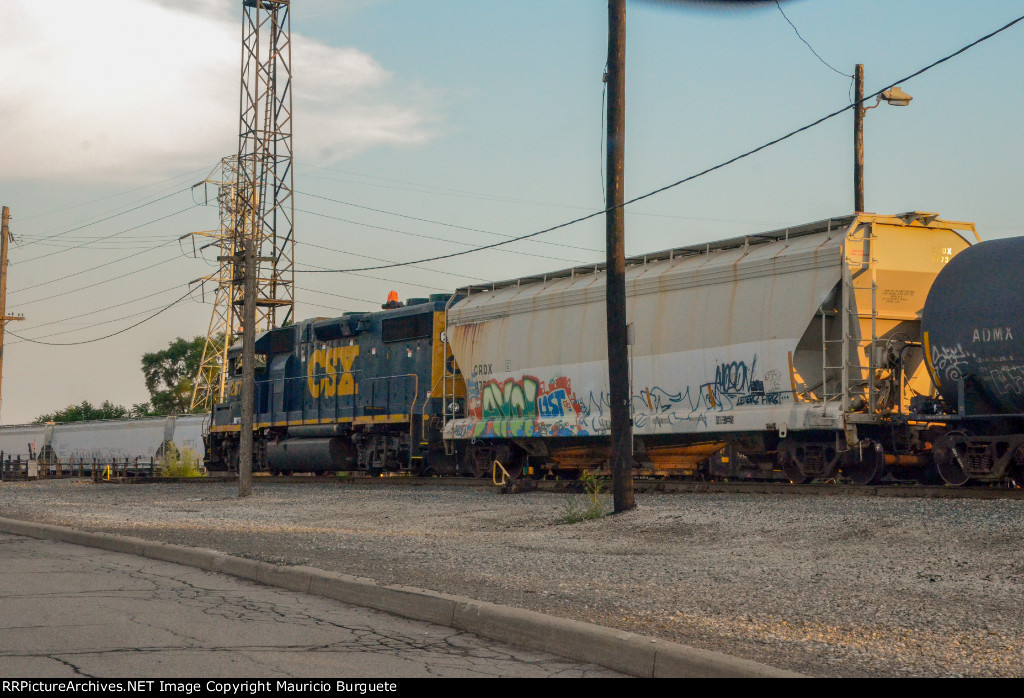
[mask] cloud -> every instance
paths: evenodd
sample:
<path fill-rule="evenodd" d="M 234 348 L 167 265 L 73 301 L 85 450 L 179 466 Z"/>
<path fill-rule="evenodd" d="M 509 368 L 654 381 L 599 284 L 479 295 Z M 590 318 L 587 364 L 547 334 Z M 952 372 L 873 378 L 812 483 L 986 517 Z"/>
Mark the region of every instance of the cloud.
<path fill-rule="evenodd" d="M 150 175 L 172 174 L 208 165 L 237 149 L 242 16 L 240 6 L 191 0 L 103 0 L 102 9 L 79 0 L 8 0 L 0 6 L 0 96 L 0 147 L 5 154 L 0 179 L 127 180 Z M 420 143 L 430 138 L 422 96 L 396 86 L 394 78 L 373 57 L 354 48 L 332 47 L 299 35 L 292 29 L 295 157 L 313 161 L 336 160 L 378 145 Z"/>

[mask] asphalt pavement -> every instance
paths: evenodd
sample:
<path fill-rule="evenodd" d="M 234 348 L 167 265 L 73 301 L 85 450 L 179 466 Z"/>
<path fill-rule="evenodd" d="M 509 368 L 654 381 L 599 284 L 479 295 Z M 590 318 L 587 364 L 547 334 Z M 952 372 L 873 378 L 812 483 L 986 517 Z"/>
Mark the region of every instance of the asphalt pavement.
<path fill-rule="evenodd" d="M 123 678 L 228 677 L 254 679 L 301 677 L 600 677 L 621 676 L 612 670 L 506 644 L 444 626 L 412 620 L 318 596 L 257 584 L 234 577 L 177 564 L 49 540 L 39 540 L 0 533 L 0 678 L 118 677 Z"/>

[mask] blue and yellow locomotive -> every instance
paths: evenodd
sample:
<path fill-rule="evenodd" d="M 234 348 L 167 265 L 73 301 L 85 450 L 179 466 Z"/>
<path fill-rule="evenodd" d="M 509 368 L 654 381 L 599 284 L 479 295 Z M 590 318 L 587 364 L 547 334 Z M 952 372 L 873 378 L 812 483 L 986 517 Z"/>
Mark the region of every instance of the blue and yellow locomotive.
<path fill-rule="evenodd" d="M 465 398 L 464 386 L 445 340 L 445 307 L 451 296 L 439 294 L 401 304 L 391 297 L 380 312 L 350 312 L 336 318 L 311 319 L 259 334 L 255 341 L 256 371 L 254 418 L 254 469 L 277 473 L 359 470 L 370 472 L 444 472 L 453 469 L 441 442 L 442 408 L 445 399 Z M 241 347 L 239 343 L 228 352 L 228 401 L 214 406 L 206 451 L 206 466 L 212 470 L 237 470 L 241 414 Z"/>

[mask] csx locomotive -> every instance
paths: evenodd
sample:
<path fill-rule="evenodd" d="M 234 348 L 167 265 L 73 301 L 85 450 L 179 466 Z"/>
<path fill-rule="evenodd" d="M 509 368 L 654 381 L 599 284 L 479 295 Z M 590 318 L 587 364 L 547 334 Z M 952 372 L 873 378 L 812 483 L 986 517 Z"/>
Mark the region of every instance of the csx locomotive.
<path fill-rule="evenodd" d="M 638 256 L 627 260 L 627 317 L 630 323 L 631 409 L 638 474 L 787 479 L 844 478 L 863 485 L 894 477 L 960 484 L 968 479 L 995 480 L 1017 473 L 1024 458 L 1024 437 L 999 440 L 997 433 L 1024 431 L 1018 422 L 990 418 L 999 409 L 1024 413 L 1024 379 L 1010 384 L 1018 398 L 999 402 L 991 394 L 1000 376 L 1024 363 L 1006 340 L 1024 336 L 997 301 L 976 334 L 989 350 L 970 363 L 971 299 L 955 290 L 925 305 L 937 276 L 977 239 L 973 224 L 943 220 L 933 213 L 859 214 L 754 235 Z M 352 470 L 484 474 L 498 460 L 510 473 L 577 472 L 606 463 L 609 430 L 603 264 L 596 264 L 492 284 L 475 285 L 382 311 L 311 320 L 263 334 L 257 339 L 256 434 L 258 466 L 274 472 Z M 235 397 L 214 409 L 206 456 L 211 470 L 236 468 L 240 405 Z M 969 339 L 948 339 L 943 331 L 953 303 L 964 309 L 958 319 Z M 1002 372 L 964 382 L 964 369 Z M 237 374 L 238 351 L 230 368 Z"/>
<path fill-rule="evenodd" d="M 255 439 L 254 468 L 279 473 L 298 471 L 322 472 L 359 469 L 370 472 L 442 470 L 447 461 L 441 441 L 442 411 L 442 382 L 449 384 L 449 400 L 461 395 L 454 387 L 455 366 L 444 340 L 446 295 L 411 300 L 379 312 L 350 312 L 336 318 L 308 320 L 260 334 L 256 340 Z M 207 467 L 212 470 L 237 470 L 239 441 L 241 360 L 240 344 L 229 350 L 229 400 L 214 406 L 207 444 Z"/>

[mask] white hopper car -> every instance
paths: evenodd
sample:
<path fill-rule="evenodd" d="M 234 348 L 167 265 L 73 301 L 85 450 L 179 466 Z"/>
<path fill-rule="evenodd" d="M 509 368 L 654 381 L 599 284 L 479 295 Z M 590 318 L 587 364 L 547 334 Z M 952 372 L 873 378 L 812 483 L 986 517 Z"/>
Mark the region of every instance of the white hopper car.
<path fill-rule="evenodd" d="M 627 319 L 630 325 L 630 389 L 636 465 L 640 473 L 798 479 L 843 477 L 865 484 L 892 475 L 928 480 L 934 476 L 925 432 L 935 425 L 917 425 L 906 418 L 912 396 L 935 394 L 922 359 L 920 314 L 933 279 L 950 259 L 977 239 L 973 224 L 943 220 L 933 213 L 914 212 L 895 216 L 859 214 L 766 233 L 634 257 L 627 260 Z M 446 333 L 464 381 L 445 380 L 445 448 L 473 470 L 488 469 L 495 458 L 511 469 L 568 470 L 596 467 L 606 462 L 609 424 L 604 264 L 461 289 L 448 311 Z"/>
<path fill-rule="evenodd" d="M 119 420 L 2 426 L 0 430 L 0 448 L 4 459 L 25 460 L 35 458 L 52 466 L 59 462 L 63 464 L 125 462 L 138 458 L 140 463 L 148 463 L 152 457 L 157 463 L 161 461 L 165 442 L 171 441 L 180 449 L 190 448 L 202 458 L 204 453 L 203 428 L 209 419 L 209 415 L 184 415 L 130 420 Z"/>

